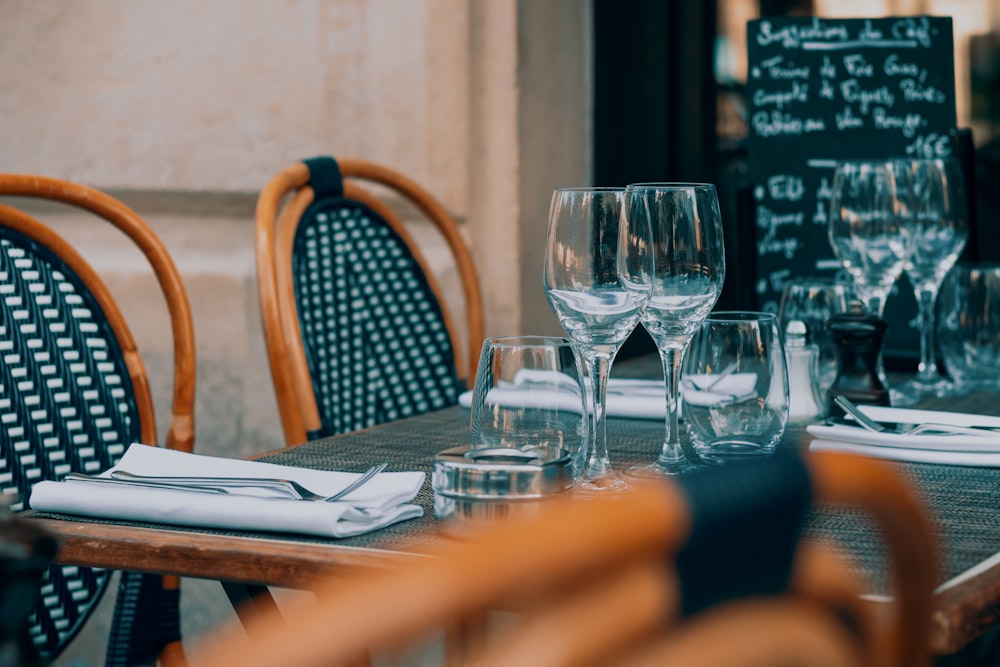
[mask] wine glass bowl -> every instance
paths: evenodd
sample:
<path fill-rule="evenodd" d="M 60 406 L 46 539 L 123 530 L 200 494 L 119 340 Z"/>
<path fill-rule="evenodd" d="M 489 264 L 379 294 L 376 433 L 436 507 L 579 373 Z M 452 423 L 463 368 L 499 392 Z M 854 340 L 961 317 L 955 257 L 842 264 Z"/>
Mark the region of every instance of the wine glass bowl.
<path fill-rule="evenodd" d="M 648 303 L 651 268 L 648 216 L 631 217 L 626 208 L 626 188 L 559 188 L 553 192 L 547 229 L 543 281 L 546 298 L 581 358 L 589 376 L 590 420 L 590 441 L 578 488 L 594 491 L 626 488 L 627 482 L 613 470 L 608 453 L 605 416 L 607 380 L 615 355 L 637 324 Z"/>
<path fill-rule="evenodd" d="M 650 231 L 650 249 L 653 265 L 647 308 L 641 315 L 641 322 L 657 346 L 661 358 L 666 386 L 666 414 L 664 440 L 655 463 L 630 469 L 632 473 L 663 475 L 682 473 L 693 466 L 681 446 L 679 428 L 679 384 L 683 357 L 689 342 L 717 301 L 724 281 L 725 269 L 721 216 L 715 187 L 710 184 L 686 183 L 641 183 L 628 186 L 630 216 L 636 219 L 648 216 Z"/>
<path fill-rule="evenodd" d="M 887 295 L 902 272 L 911 248 L 907 224 L 908 217 L 900 214 L 894 169 L 891 161 L 847 161 L 838 163 L 834 175 L 831 193 L 831 213 L 828 231 L 831 248 L 850 276 L 858 294 L 871 314 L 882 317 Z"/>

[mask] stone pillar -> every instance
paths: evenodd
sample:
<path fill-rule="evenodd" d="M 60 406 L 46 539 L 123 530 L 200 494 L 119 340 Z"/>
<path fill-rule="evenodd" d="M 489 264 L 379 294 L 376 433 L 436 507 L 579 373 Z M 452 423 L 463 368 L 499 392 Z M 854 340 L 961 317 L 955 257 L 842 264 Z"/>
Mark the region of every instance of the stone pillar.
<path fill-rule="evenodd" d="M 562 332 L 545 299 L 541 279 L 545 232 L 551 191 L 554 187 L 588 185 L 591 180 L 592 95 L 591 4 L 582 0 L 495 0 L 472 3 L 470 18 L 471 113 L 469 234 L 484 284 L 488 335 Z"/>

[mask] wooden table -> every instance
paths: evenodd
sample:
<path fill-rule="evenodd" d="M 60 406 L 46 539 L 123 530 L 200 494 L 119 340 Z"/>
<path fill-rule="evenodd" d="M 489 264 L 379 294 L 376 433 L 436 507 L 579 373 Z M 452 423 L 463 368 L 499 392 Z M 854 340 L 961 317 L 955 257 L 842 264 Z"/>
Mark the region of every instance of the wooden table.
<path fill-rule="evenodd" d="M 441 533 L 432 512 L 433 500 L 429 478 L 416 499 L 425 509 L 425 516 L 366 535 L 339 540 L 276 534 L 263 534 L 27 514 L 62 542 L 57 560 L 63 563 L 305 589 L 319 577 L 344 568 L 389 567 L 401 561 L 421 557 L 421 550 L 449 539 Z M 1000 620 L 1000 472 L 995 469 L 896 464 L 912 479 L 926 502 L 944 548 L 944 568 L 936 594 L 931 646 L 938 655 L 953 654 Z M 456 407 L 346 435 L 314 441 L 301 446 L 272 452 L 260 458 L 272 462 L 321 469 L 362 470 L 375 461 L 390 461 L 389 470 L 422 470 L 429 473 L 436 452 L 468 441 L 468 412 Z M 809 530 L 831 537 L 849 549 L 877 582 L 885 576 L 875 536 L 857 517 L 817 513 Z M 610 444 L 615 465 L 653 460 L 663 433 L 661 422 L 609 419 Z M 944 408 L 1000 414 L 1000 402 L 989 395 L 938 402 Z M 801 449 L 807 440 L 802 428 L 789 428 L 781 446 Z M 405 541 L 406 551 L 396 546 Z"/>

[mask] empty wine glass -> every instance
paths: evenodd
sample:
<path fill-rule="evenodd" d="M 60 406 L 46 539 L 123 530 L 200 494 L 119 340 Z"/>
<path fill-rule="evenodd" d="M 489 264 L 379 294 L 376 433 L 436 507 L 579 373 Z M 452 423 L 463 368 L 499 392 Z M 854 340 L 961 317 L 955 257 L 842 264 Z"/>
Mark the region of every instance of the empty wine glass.
<path fill-rule="evenodd" d="M 920 357 L 916 376 L 894 389 L 909 403 L 928 395 L 940 396 L 952 390 L 952 383 L 940 374 L 935 357 L 935 302 L 943 280 L 965 245 L 968 234 L 964 185 L 959 165 L 954 159 L 908 159 L 894 161 L 900 199 L 905 201 L 904 211 L 911 221 L 911 251 L 904 269 L 912 284 L 918 305 L 918 323 L 920 335 Z"/>
<path fill-rule="evenodd" d="M 666 415 L 664 440 L 658 457 L 653 464 L 631 469 L 635 473 L 678 474 L 693 467 L 681 446 L 678 424 L 679 408 L 679 384 L 684 353 L 692 337 L 718 300 L 725 278 L 725 265 L 721 216 L 715 187 L 711 184 L 645 183 L 630 185 L 630 218 L 639 219 L 648 214 L 651 231 L 651 253 L 653 260 L 653 274 L 648 306 L 640 317 L 643 325 L 657 345 L 666 382 Z"/>
<path fill-rule="evenodd" d="M 632 219 L 626 214 L 626 188 L 559 188 L 553 193 L 547 230 L 543 280 L 546 298 L 581 357 L 590 377 L 590 447 L 578 487 L 584 490 L 617 490 L 628 486 L 612 467 L 608 453 L 605 414 L 607 380 L 614 357 L 637 323 L 648 302 L 651 260 L 649 253 L 649 219 Z"/>
<path fill-rule="evenodd" d="M 910 249 L 910 244 L 906 227 L 907 217 L 899 214 L 894 170 L 891 161 L 846 161 L 838 164 L 835 171 L 831 195 L 831 213 L 829 227 L 829 240 L 834 253 L 851 277 L 854 287 L 869 313 L 882 317 L 888 293 L 902 272 Z"/>

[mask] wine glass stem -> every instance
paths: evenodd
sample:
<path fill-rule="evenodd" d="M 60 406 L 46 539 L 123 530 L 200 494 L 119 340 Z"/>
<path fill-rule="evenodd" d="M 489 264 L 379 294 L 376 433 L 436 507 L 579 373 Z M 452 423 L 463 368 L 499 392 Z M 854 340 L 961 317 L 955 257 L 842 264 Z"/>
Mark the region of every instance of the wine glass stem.
<path fill-rule="evenodd" d="M 686 461 L 686 457 L 680 445 L 679 428 L 679 387 L 683 349 L 672 346 L 661 346 L 660 354 L 666 386 L 666 410 L 664 443 L 657 462 L 664 466 Z"/>
<path fill-rule="evenodd" d="M 585 478 L 594 479 L 603 477 L 613 473 L 608 452 L 605 412 L 607 381 L 615 351 L 614 347 L 596 346 L 584 350 L 583 355 L 591 381 L 590 440 L 588 459 L 583 473 Z"/>
<path fill-rule="evenodd" d="M 937 293 L 936 289 L 917 288 L 916 293 L 918 308 L 918 317 L 920 336 L 920 358 L 918 366 L 917 380 L 930 383 L 939 380 L 935 357 L 935 335 L 934 331 L 935 323 L 934 306 Z"/>

